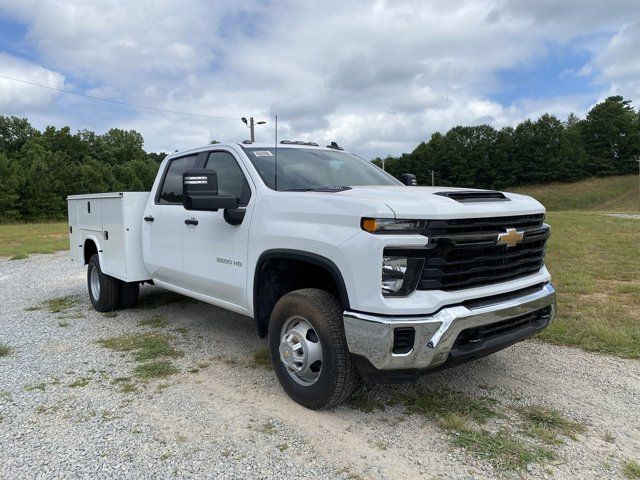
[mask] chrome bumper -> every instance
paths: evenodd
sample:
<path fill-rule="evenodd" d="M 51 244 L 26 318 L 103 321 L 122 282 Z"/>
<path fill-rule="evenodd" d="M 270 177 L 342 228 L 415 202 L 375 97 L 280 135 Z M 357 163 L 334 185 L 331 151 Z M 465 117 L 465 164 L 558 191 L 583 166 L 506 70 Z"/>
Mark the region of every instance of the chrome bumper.
<path fill-rule="evenodd" d="M 343 315 L 346 338 L 350 352 L 365 358 L 378 370 L 426 369 L 434 368 L 446 362 L 460 332 L 466 329 L 483 326 L 528 314 L 535 311 L 550 307 L 550 321 L 555 316 L 556 306 L 556 294 L 552 284 L 546 284 L 538 290 L 492 304 L 468 308 L 461 305 L 444 308 L 432 315 L 421 317 L 390 317 L 345 311 Z M 393 354 L 394 329 L 399 327 L 413 327 L 415 331 L 415 340 L 413 349 L 409 353 Z"/>

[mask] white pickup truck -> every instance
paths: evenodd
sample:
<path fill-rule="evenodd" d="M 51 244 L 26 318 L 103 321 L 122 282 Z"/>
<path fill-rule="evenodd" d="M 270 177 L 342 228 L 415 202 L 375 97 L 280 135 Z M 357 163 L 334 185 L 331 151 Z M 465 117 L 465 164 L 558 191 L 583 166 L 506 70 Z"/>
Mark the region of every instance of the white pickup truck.
<path fill-rule="evenodd" d="M 98 312 L 136 306 L 140 284 L 146 282 L 254 318 L 259 336 L 268 338 L 271 358 L 280 384 L 294 400 L 311 409 L 333 406 L 350 397 L 359 382 L 411 382 L 420 375 L 492 353 L 539 333 L 553 319 L 556 307 L 555 292 L 544 264 L 545 246 L 550 233 L 541 204 L 527 196 L 493 191 L 411 186 L 411 174 L 402 183 L 369 162 L 332 144 L 325 148 L 309 143 L 285 141 L 277 145 L 247 143 L 216 144 L 170 155 L 163 161 L 151 191 L 68 196 L 71 254 L 73 260 L 88 266 L 87 279 L 90 300 Z"/>

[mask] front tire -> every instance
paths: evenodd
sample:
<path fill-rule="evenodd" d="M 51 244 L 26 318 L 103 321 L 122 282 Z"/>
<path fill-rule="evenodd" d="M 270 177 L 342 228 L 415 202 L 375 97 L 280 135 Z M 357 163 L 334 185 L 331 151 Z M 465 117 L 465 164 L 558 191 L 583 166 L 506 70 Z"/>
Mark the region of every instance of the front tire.
<path fill-rule="evenodd" d="M 121 282 L 117 279 L 103 273 L 100 267 L 99 258 L 98 254 L 93 254 L 89 260 L 87 272 L 87 281 L 90 300 L 95 310 L 102 312 L 107 312 L 115 310 L 118 306 L 120 301 L 121 286 Z"/>
<path fill-rule="evenodd" d="M 357 371 L 352 363 L 344 332 L 342 310 L 336 298 L 326 291 L 317 289 L 300 289 L 284 295 L 277 303 L 272 313 L 269 326 L 269 343 L 271 358 L 278 378 L 282 386 L 289 396 L 298 403 L 310 409 L 320 409 L 334 406 L 348 399 L 357 387 L 359 379 Z"/>

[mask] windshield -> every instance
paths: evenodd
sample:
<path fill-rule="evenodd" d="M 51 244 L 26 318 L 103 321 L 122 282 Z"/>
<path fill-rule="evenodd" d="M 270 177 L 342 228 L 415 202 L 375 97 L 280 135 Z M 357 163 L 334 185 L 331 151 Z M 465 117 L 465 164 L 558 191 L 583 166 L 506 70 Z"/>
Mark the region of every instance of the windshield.
<path fill-rule="evenodd" d="M 375 165 L 350 153 L 309 148 L 278 148 L 277 175 L 277 190 L 307 190 L 355 186 L 394 185 L 402 184 Z M 275 190 L 275 147 L 269 148 L 244 148 L 245 152 L 267 186 Z"/>

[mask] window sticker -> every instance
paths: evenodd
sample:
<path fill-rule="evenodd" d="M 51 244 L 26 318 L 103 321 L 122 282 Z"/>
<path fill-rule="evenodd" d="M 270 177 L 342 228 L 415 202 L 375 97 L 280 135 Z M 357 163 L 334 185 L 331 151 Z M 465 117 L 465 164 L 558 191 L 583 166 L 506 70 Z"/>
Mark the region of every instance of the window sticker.
<path fill-rule="evenodd" d="M 254 152 L 253 152 L 256 157 L 269 157 L 273 156 L 271 152 L 269 151 L 256 151 Z"/>

